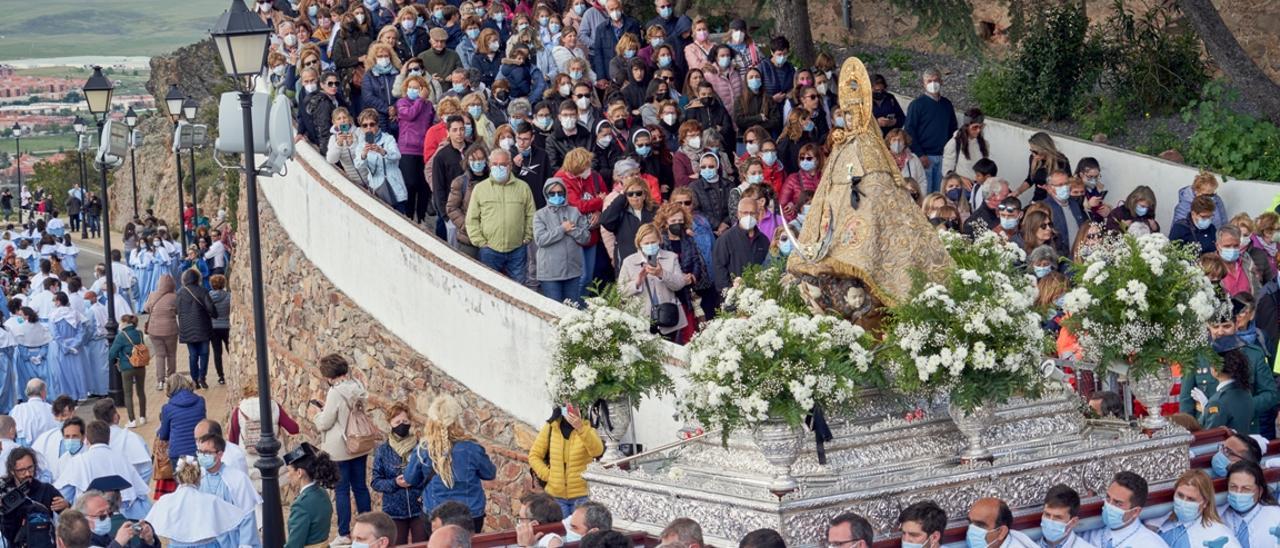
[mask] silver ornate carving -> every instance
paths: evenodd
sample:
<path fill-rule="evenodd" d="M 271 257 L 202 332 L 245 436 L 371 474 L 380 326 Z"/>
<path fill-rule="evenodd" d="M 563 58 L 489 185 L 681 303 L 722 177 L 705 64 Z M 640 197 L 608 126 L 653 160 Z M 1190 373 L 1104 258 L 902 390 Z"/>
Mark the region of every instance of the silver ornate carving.
<path fill-rule="evenodd" d="M 791 474 L 791 468 L 798 458 L 801 442 L 801 431 L 799 427 L 789 424 L 785 419 L 772 417 L 757 425 L 752 432 L 753 439 L 763 457 L 774 469 L 774 474 L 769 486 L 770 491 L 780 497 L 798 488 L 798 482 Z"/>
<path fill-rule="evenodd" d="M 631 424 L 633 415 L 631 400 L 626 396 L 607 402 L 609 413 L 608 420 L 604 422 L 602 431 L 606 447 L 603 457 L 604 461 L 612 461 L 625 458 L 619 447 Z"/>
<path fill-rule="evenodd" d="M 954 404 L 948 404 L 948 412 L 953 422 L 965 439 L 966 446 L 960 454 L 961 463 L 966 463 L 993 459 L 993 453 L 985 446 L 984 435 L 987 429 L 993 422 L 995 405 L 991 404 L 980 405 L 971 410 L 966 410 Z"/>
<path fill-rule="evenodd" d="M 1161 405 L 1167 397 L 1173 384 L 1172 373 L 1168 367 L 1162 366 L 1150 374 L 1135 378 L 1131 376 L 1128 379 L 1128 384 L 1133 394 L 1148 410 L 1147 416 L 1138 421 L 1143 428 L 1153 430 L 1161 429 L 1168 425 L 1168 421 L 1159 413 Z"/>

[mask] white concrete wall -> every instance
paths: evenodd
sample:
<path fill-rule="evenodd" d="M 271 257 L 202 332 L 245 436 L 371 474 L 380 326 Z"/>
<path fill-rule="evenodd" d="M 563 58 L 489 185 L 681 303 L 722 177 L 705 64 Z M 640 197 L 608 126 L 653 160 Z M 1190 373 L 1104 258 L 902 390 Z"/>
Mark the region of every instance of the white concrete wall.
<path fill-rule="evenodd" d="M 1179 189 L 1190 184 L 1199 172 L 1197 168 L 1135 153 L 1130 151 L 1059 134 L 1051 134 L 1057 147 L 1072 161 L 1072 170 L 1081 158 L 1094 157 L 1099 161 L 1102 171 L 1102 180 L 1108 192 L 1107 203 L 1114 205 L 1122 202 L 1135 187 L 1145 185 L 1151 187 L 1157 196 L 1157 219 L 1166 235 L 1173 223 L 1172 217 Z M 1027 176 L 1029 150 L 1027 141 L 1038 129 L 1008 121 L 986 117 L 984 133 L 989 144 L 991 158 L 999 166 L 999 176 L 1007 180 L 1016 188 Z M 1229 216 L 1242 212 L 1254 215 L 1267 211 L 1280 191 L 1280 186 L 1275 182 L 1233 180 L 1219 186 L 1218 194 L 1225 202 Z M 898 95 L 898 99 L 905 111 L 911 98 Z M 1031 201 L 1032 190 L 1022 196 L 1024 203 Z"/>
<path fill-rule="evenodd" d="M 259 186 L 292 241 L 327 278 L 388 330 L 477 394 L 530 425 L 542 424 L 551 408 L 544 381 L 551 360 L 544 344 L 553 335 L 552 319 L 570 310 L 514 282 L 450 248 L 345 179 L 313 147 L 301 145 L 285 176 L 259 179 Z M 678 424 L 672 419 L 673 407 L 670 398 L 664 401 L 642 401 L 635 431 L 639 442 L 651 447 L 674 439 Z M 674 360 L 684 361 L 682 348 L 669 344 Z M 329 184 L 324 186 L 313 179 L 308 166 Z"/>

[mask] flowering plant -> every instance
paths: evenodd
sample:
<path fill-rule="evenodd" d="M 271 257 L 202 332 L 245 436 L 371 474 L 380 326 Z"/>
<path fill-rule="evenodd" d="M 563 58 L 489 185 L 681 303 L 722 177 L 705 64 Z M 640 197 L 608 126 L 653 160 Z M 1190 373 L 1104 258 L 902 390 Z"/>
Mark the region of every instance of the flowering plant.
<path fill-rule="evenodd" d="M 778 301 L 766 297 L 761 289 L 741 284 L 726 292 L 726 313 L 708 323 L 689 343 L 690 357 L 687 387 L 680 396 L 683 417 L 698 420 L 704 427 L 721 429 L 724 440 L 735 429 L 751 426 L 771 418 L 781 418 L 797 426 L 817 405 L 829 410 L 841 406 L 857 391 L 857 385 L 870 377 L 870 353 L 865 345 L 870 339 L 862 329 L 843 319 L 830 316 L 817 316 L 780 305 Z"/>
<path fill-rule="evenodd" d="M 642 397 L 670 391 L 673 383 L 663 369 L 663 351 L 660 338 L 650 332 L 650 323 L 631 302 L 625 304 L 614 287 L 610 286 L 598 296 L 587 299 L 587 307 L 582 310 L 574 310 L 557 321 L 553 348 L 552 365 L 548 373 L 547 386 L 554 402 L 567 401 L 586 408 L 600 400 L 610 401 L 629 396 L 633 402 Z"/>
<path fill-rule="evenodd" d="M 1017 270 L 1014 264 L 1025 260 L 1024 252 L 995 233 L 983 231 L 970 241 L 958 236 L 943 236 L 943 241 L 956 265 L 941 284 L 928 281 L 922 272 L 913 273 L 912 297 L 889 309 L 885 339 L 877 357 L 894 386 L 905 393 L 947 392 L 952 404 L 968 411 L 985 404 L 1005 402 L 1014 395 L 1038 396 L 1042 377 L 1038 370 L 1044 336 L 1039 315 L 1033 308 L 1037 292 L 1033 278 Z"/>
<path fill-rule="evenodd" d="M 1105 240 L 1081 262 L 1074 264 L 1077 287 L 1064 295 L 1063 308 L 1068 315 L 1063 324 L 1078 336 L 1084 356 L 1104 370 L 1113 363 L 1128 362 L 1132 378 L 1141 378 L 1172 362 L 1187 363 L 1202 357 L 1212 357 L 1205 324 L 1214 313 L 1218 302 L 1212 284 L 1196 264 L 1196 248 L 1171 242 L 1161 233 L 1139 236 L 1126 235 Z"/>

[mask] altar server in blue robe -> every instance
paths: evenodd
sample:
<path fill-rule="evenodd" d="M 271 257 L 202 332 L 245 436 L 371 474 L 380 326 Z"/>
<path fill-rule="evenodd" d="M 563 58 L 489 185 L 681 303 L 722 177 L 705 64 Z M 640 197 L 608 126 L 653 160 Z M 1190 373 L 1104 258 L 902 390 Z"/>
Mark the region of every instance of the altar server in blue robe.
<path fill-rule="evenodd" d="M 86 372 L 89 368 L 87 364 L 87 354 L 83 353 L 83 334 L 81 329 L 84 321 L 83 315 L 71 308 L 67 294 L 59 291 L 55 296 L 56 307 L 48 319 L 55 342 L 49 351 L 51 376 L 50 390 L 53 395 L 67 395 L 78 401 L 86 400 L 88 396 Z"/>
<path fill-rule="evenodd" d="M 214 495 L 199 491 L 203 471 L 193 456 L 183 456 L 175 461 L 175 478 L 179 485 L 176 491 L 160 498 L 146 516 L 145 521 L 151 523 L 157 535 L 168 540 L 169 548 L 238 548 L 242 543 L 239 537 L 240 524 L 245 516 L 240 509 Z M 244 545 L 252 545 L 249 541 Z"/>
<path fill-rule="evenodd" d="M 16 300 L 10 301 L 10 309 L 13 314 L 5 323 L 5 327 L 14 337 L 17 344 L 14 351 L 14 361 L 18 386 L 26 386 L 31 379 L 38 378 L 47 382 L 50 376 L 47 360 L 48 349 L 52 339 L 52 335 L 48 327 L 40 322 L 39 316 L 29 307 L 21 306 L 21 301 Z"/>
<path fill-rule="evenodd" d="M 98 300 L 95 293 L 90 291 L 85 294 L 87 325 L 86 332 L 88 336 L 85 348 L 88 360 L 87 382 L 89 394 L 106 395 L 109 390 L 108 349 L 107 332 L 105 326 L 108 319 L 108 310 L 106 305 Z"/>

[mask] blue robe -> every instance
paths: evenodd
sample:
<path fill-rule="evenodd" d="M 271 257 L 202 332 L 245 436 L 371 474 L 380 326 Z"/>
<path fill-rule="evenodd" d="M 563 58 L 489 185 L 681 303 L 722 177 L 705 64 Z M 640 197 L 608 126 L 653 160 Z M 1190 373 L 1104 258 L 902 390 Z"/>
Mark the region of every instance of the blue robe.
<path fill-rule="evenodd" d="M 17 375 L 18 386 L 25 387 L 28 381 L 33 378 L 40 378 L 48 383 L 50 377 L 49 372 L 50 371 L 47 357 L 49 348 L 54 345 L 50 344 L 33 347 L 21 345 L 15 347 L 14 362 Z"/>
<path fill-rule="evenodd" d="M 134 306 L 135 310 L 142 311 L 145 303 L 149 295 L 155 288 L 157 279 L 154 262 L 148 257 L 143 260 L 142 264 L 133 266 L 137 289 Z"/>
<path fill-rule="evenodd" d="M 0 348 L 0 413 L 8 415 L 16 403 L 20 388 L 17 382 L 18 377 L 14 357 L 17 345 L 4 348 Z"/>
<path fill-rule="evenodd" d="M 200 492 L 210 494 L 215 496 L 231 505 L 236 506 L 237 502 L 229 489 L 219 474 L 205 473 L 198 488 Z M 246 539 L 243 544 L 254 546 L 259 545 L 256 516 L 254 512 L 248 512 L 237 527 L 237 539 Z"/>
<path fill-rule="evenodd" d="M 63 268 L 65 271 L 78 272 L 77 263 L 78 249 L 76 253 L 60 253 Z"/>
<path fill-rule="evenodd" d="M 75 400 L 80 401 L 87 399 L 88 394 L 86 377 L 87 365 L 87 354 L 83 351 L 81 325 L 72 326 L 67 320 L 58 320 L 50 326 L 54 340 L 50 347 L 49 356 L 51 376 L 48 394 L 53 397 L 65 394 Z"/>
<path fill-rule="evenodd" d="M 92 314 L 87 314 L 88 319 L 80 325 L 84 330 L 84 348 L 82 352 L 86 354 L 88 368 L 86 372 L 87 387 L 89 394 L 100 395 L 105 395 L 109 394 L 108 345 L 105 336 L 100 338 L 95 335 L 98 325 Z"/>

